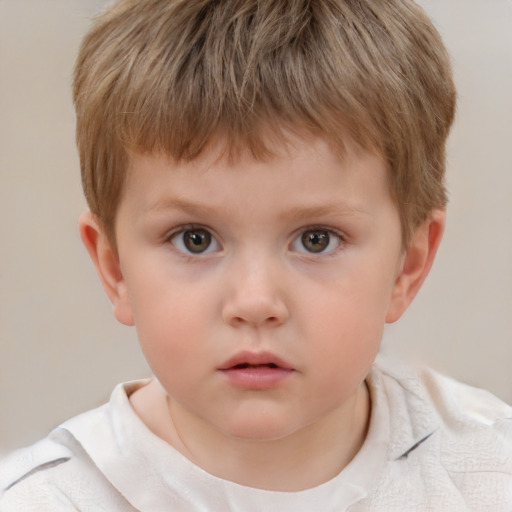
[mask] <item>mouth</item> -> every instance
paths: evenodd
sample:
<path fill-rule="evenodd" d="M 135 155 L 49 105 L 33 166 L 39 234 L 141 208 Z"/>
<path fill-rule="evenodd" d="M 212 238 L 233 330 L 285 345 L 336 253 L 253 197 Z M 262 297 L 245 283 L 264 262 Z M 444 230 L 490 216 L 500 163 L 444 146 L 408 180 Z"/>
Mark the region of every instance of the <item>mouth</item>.
<path fill-rule="evenodd" d="M 259 353 L 249 352 L 242 352 L 225 362 L 219 369 L 230 384 L 238 388 L 250 390 L 263 390 L 276 388 L 282 385 L 290 376 L 294 374 L 295 370 L 291 365 L 273 354 L 266 352 Z"/>
<path fill-rule="evenodd" d="M 256 364 L 242 363 L 234 366 L 233 369 L 245 369 L 252 368 L 250 369 L 263 368 L 280 368 L 279 366 L 273 363 L 263 364 Z"/>
<path fill-rule="evenodd" d="M 220 370 L 223 371 L 230 370 L 261 369 L 280 369 L 292 371 L 295 369 L 292 366 L 282 359 L 274 354 L 267 352 L 249 352 L 245 351 L 238 354 L 231 358 L 221 365 Z"/>

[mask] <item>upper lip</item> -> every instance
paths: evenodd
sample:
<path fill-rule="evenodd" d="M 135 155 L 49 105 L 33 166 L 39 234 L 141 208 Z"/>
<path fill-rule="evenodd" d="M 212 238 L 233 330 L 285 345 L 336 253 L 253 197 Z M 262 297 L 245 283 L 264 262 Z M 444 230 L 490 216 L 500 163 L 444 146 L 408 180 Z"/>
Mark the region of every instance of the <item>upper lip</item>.
<path fill-rule="evenodd" d="M 228 370 L 240 365 L 248 365 L 252 366 L 265 365 L 272 365 L 284 369 L 294 370 L 294 368 L 280 357 L 268 351 L 258 352 L 244 351 L 238 353 L 223 363 L 219 368 L 219 370 Z"/>

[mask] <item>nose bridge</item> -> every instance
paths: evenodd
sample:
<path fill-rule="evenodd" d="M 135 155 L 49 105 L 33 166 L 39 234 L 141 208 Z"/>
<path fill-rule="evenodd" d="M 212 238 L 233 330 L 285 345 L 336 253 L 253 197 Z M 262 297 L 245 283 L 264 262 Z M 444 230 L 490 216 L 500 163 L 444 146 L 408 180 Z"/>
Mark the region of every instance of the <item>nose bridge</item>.
<path fill-rule="evenodd" d="M 267 253 L 260 248 L 253 248 L 234 258 L 229 272 L 227 295 L 223 312 L 224 320 L 231 325 L 248 324 L 255 326 L 266 324 L 279 325 L 286 321 L 289 315 L 284 294 L 283 283 L 283 277 L 278 258 Z"/>

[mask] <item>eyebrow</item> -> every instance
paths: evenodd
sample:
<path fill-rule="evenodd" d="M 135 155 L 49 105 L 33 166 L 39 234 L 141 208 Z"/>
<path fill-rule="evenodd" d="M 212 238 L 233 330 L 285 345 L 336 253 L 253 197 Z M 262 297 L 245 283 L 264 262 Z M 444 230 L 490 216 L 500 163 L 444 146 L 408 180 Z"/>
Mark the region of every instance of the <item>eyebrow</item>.
<path fill-rule="evenodd" d="M 299 220 L 318 217 L 341 216 L 345 217 L 354 216 L 368 216 L 371 214 L 356 205 L 348 203 L 343 203 L 338 203 L 307 206 L 308 205 L 293 207 L 285 212 L 286 217 L 287 217 Z"/>
<path fill-rule="evenodd" d="M 158 212 L 168 210 L 178 210 L 190 214 L 195 214 L 210 215 L 215 212 L 216 208 L 206 206 L 202 204 L 178 198 L 167 198 L 169 199 L 159 200 L 149 204 L 144 210 L 145 213 Z"/>
<path fill-rule="evenodd" d="M 348 217 L 351 216 L 370 216 L 371 214 L 363 209 L 354 204 L 341 203 L 313 205 L 301 205 L 295 206 L 283 212 L 282 217 L 289 219 L 303 220 L 317 217 L 340 216 Z M 158 200 L 148 205 L 144 210 L 145 213 L 157 212 L 169 210 L 180 211 L 191 215 L 208 216 L 212 216 L 217 212 L 217 208 L 176 197 L 162 200 Z"/>

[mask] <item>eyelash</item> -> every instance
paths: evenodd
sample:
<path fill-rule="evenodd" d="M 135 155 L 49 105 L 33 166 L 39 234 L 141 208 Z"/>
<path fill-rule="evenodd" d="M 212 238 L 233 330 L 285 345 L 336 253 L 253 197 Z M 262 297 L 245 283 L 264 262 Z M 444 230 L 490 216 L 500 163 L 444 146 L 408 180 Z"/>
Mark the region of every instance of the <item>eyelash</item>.
<path fill-rule="evenodd" d="M 311 225 L 300 229 L 300 230 L 294 238 L 290 246 L 292 246 L 296 243 L 302 243 L 304 235 L 309 232 L 325 232 L 331 237 L 335 237 L 337 240 L 337 246 L 327 251 L 320 251 L 316 253 L 314 251 L 302 250 L 303 251 L 298 250 L 299 253 L 311 256 L 317 256 L 328 257 L 335 256 L 347 241 L 346 236 L 337 230 L 332 228 L 320 225 Z M 329 245 L 332 240 L 329 240 Z"/>
<path fill-rule="evenodd" d="M 302 250 L 296 248 L 295 252 L 307 255 L 328 257 L 336 254 L 346 241 L 346 236 L 334 229 L 319 225 L 312 225 L 303 228 L 295 234 L 289 247 L 293 248 L 294 244 L 301 244 Z M 164 240 L 171 243 L 182 255 L 192 258 L 220 250 L 221 246 L 216 237 L 212 234 L 212 230 L 202 225 L 196 224 L 189 224 L 181 226 L 167 235 Z M 181 235 L 187 232 L 195 232 L 203 231 L 211 237 L 207 248 L 203 251 L 194 252 L 184 247 L 179 248 L 175 240 Z M 332 242 L 332 237 L 337 238 L 336 246 L 327 251 L 324 248 L 317 252 L 307 250 L 304 245 L 304 235 L 308 233 L 325 232 L 329 237 L 327 249 Z M 179 245 L 185 246 L 183 239 Z M 218 247 L 210 248 L 213 243 Z"/>
<path fill-rule="evenodd" d="M 212 230 L 202 225 L 194 224 L 186 224 L 188 225 L 183 225 L 178 228 L 170 233 L 165 237 L 165 241 L 170 243 L 183 255 L 192 258 L 213 252 L 214 252 L 218 249 L 210 250 L 211 243 L 215 243 L 220 249 L 220 245 L 216 237 L 212 234 Z M 186 247 L 182 248 L 178 247 L 176 241 L 180 235 L 189 232 L 193 232 L 195 231 L 197 232 L 202 231 L 208 233 L 211 238 L 211 242 L 205 251 L 195 253 L 186 249 Z M 185 241 L 181 241 L 181 245 L 185 245 Z"/>

